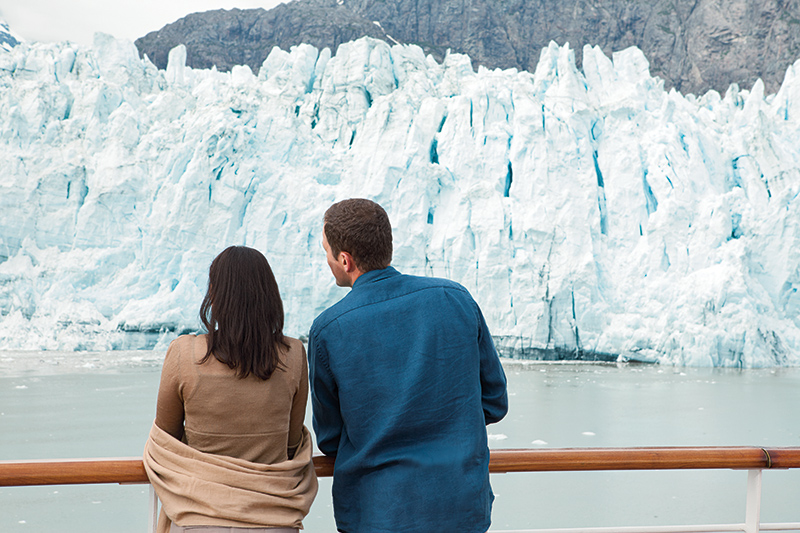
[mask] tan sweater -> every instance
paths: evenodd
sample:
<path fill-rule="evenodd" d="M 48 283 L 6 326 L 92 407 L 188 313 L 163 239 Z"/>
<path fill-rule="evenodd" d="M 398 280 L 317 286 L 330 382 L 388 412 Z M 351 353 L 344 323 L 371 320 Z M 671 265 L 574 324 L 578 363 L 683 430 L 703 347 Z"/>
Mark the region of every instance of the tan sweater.
<path fill-rule="evenodd" d="M 281 357 L 282 363 L 266 382 L 252 375 L 242 379 L 236 377 L 235 371 L 211 357 L 202 365 L 197 363 L 204 357 L 207 347 L 206 336 L 184 335 L 172 342 L 165 357 L 159 389 L 155 424 L 177 439 L 202 452 L 231 457 L 262 464 L 272 464 L 286 461 L 301 443 L 308 390 L 308 371 L 305 350 L 300 340 L 287 337 L 290 348 Z"/>

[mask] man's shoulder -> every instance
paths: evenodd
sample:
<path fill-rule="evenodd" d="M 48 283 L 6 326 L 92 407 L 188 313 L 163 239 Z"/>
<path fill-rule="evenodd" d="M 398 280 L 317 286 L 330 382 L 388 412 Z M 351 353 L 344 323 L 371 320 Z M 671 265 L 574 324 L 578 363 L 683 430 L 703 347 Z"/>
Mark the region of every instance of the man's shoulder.
<path fill-rule="evenodd" d="M 310 330 L 310 336 L 313 336 L 317 334 L 342 314 L 349 306 L 345 301 L 349 294 L 320 313 L 313 321 Z"/>
<path fill-rule="evenodd" d="M 424 299 L 428 298 L 430 290 L 435 290 L 439 294 L 443 291 L 459 299 L 466 301 L 474 301 L 467 289 L 457 282 L 442 278 L 401 274 L 399 273 L 384 280 L 388 285 L 380 287 L 361 286 L 358 290 L 353 290 L 336 303 L 319 314 L 313 322 L 310 331 L 311 336 L 317 335 L 332 323 L 344 315 L 364 309 L 374 304 L 383 304 L 394 301 L 401 302 L 400 297 L 412 295 Z"/>
<path fill-rule="evenodd" d="M 328 326 L 342 316 L 349 313 L 363 305 L 362 298 L 351 290 L 341 299 L 320 313 L 313 321 L 309 333 L 311 337 L 318 335 Z"/>
<path fill-rule="evenodd" d="M 405 283 L 423 288 L 434 287 L 438 287 L 457 290 L 463 292 L 468 293 L 465 287 L 458 283 L 448 279 L 435 277 L 408 275 L 404 274 L 399 278 Z"/>
<path fill-rule="evenodd" d="M 433 277 L 408 275 L 403 275 L 398 280 L 402 285 L 402 292 L 406 294 L 415 293 L 419 293 L 419 296 L 424 299 L 428 297 L 428 291 L 434 290 L 438 294 L 445 293 L 455 298 L 473 301 L 472 297 L 467 289 L 462 285 L 449 279 Z"/>

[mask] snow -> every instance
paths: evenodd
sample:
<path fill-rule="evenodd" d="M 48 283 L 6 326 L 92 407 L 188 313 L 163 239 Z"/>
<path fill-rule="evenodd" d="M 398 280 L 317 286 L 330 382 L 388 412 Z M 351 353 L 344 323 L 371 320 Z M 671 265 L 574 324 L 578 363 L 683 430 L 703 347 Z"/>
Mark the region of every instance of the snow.
<path fill-rule="evenodd" d="M 464 284 L 477 299 L 504 355 L 525 356 L 555 349 L 568 354 L 609 354 L 676 365 L 755 367 L 800 365 L 800 202 L 800 153 L 797 148 L 800 126 L 800 62 L 789 68 L 779 93 L 765 96 L 760 81 L 749 91 L 733 86 L 724 94 L 680 95 L 649 74 L 647 58 L 635 47 L 605 57 L 599 48 L 584 47 L 582 72 L 576 69 L 573 50 L 553 44 L 543 50 L 536 72 L 473 70 L 468 57 L 450 53 L 440 65 L 415 46 L 392 45 L 366 38 L 340 46 L 336 55 L 306 45 L 271 52 L 256 77 L 246 66 L 225 73 L 187 68 L 185 47 L 173 49 L 165 72 L 138 57 L 134 44 L 98 33 L 93 45 L 22 43 L 0 54 L 0 329 L 0 350 L 104 350 L 164 346 L 177 334 L 199 328 L 197 316 L 212 258 L 229 244 L 243 244 L 263 250 L 274 269 L 285 302 L 287 335 L 304 336 L 315 315 L 346 293 L 334 285 L 320 245 L 322 214 L 333 201 L 356 196 L 373 198 L 386 208 L 394 225 L 394 266 L 407 274 L 445 276 Z"/>

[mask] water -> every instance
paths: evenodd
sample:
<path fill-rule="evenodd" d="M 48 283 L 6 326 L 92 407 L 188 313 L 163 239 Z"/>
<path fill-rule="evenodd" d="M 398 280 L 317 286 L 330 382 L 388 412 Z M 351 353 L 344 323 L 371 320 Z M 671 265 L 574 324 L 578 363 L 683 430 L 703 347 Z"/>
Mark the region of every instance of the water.
<path fill-rule="evenodd" d="M 676 368 L 642 365 L 507 363 L 511 409 L 505 420 L 489 427 L 491 448 L 719 445 L 800 446 L 800 432 L 796 412 L 800 402 L 800 368 L 745 370 Z M 4 352 L 0 354 L 0 460 L 140 456 L 154 413 L 162 352 L 58 353 Z M 745 471 L 674 471 L 670 472 L 595 472 L 507 474 L 491 476 L 496 498 L 493 516 L 493 529 L 595 526 L 664 525 L 744 521 Z M 143 532 L 147 525 L 147 486 L 92 485 L 0 488 L 0 532 L 93 531 L 109 527 L 118 532 Z M 796 503 L 800 494 L 800 471 L 764 472 L 763 521 L 800 521 Z M 309 533 L 334 531 L 330 495 L 330 478 L 320 479 L 320 492 L 304 525 Z"/>
<path fill-rule="evenodd" d="M 507 367 L 511 407 L 508 417 L 490 429 L 493 448 L 659 446 L 800 446 L 800 430 L 795 412 L 800 404 L 800 368 L 749 370 L 678 368 L 642 365 L 573 365 Z M 493 476 L 492 483 L 497 495 L 493 517 L 493 528 L 609 526 L 744 522 L 746 471 L 706 471 L 614 472 L 505 474 Z M 797 502 L 800 497 L 800 471 L 764 473 L 763 522 L 800 521 Z"/>

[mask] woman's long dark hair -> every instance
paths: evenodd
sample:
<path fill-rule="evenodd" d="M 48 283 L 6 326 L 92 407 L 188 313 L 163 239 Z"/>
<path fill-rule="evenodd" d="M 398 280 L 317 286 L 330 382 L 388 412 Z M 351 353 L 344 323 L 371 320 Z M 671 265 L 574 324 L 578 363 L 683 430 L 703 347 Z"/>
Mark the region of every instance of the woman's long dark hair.
<path fill-rule="evenodd" d="M 262 253 L 254 249 L 242 246 L 231 246 L 220 253 L 212 262 L 209 271 L 209 286 L 200 308 L 200 318 L 207 331 L 208 347 L 202 363 L 212 356 L 236 371 L 238 377 L 243 378 L 251 374 L 266 381 L 280 365 L 280 347 L 289 347 L 283 336 L 284 314 L 278 286 L 268 262 Z"/>

